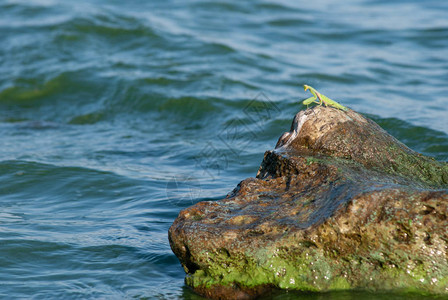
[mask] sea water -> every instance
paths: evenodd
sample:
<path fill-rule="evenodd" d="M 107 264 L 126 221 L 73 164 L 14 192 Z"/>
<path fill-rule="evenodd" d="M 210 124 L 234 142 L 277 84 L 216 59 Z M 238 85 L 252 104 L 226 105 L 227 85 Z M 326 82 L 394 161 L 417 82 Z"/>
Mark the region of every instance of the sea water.
<path fill-rule="evenodd" d="M 272 149 L 283 132 L 288 131 L 294 115 L 303 108 L 299 101 L 312 96 L 303 91 L 302 84 L 309 84 L 340 103 L 368 116 L 412 149 L 442 161 L 448 161 L 448 2 L 408 0 L 387 1 L 367 0 L 329 1 L 202 1 L 19 0 L 0 0 L 0 299 L 71 299 L 201 299 L 184 285 L 184 271 L 169 247 L 167 232 L 180 210 L 200 201 L 221 199 L 242 180 L 255 175 L 266 150 Z M 300 294 L 305 299 L 353 299 L 384 296 L 345 292 L 325 294 Z M 277 299 L 293 299 L 297 294 L 278 292 Z M 383 299 L 410 299 L 386 294 Z"/>

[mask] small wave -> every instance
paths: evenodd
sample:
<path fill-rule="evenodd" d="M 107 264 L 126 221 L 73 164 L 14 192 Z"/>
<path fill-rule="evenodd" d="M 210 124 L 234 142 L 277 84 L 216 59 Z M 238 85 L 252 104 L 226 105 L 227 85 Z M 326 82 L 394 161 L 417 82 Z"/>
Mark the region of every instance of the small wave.
<path fill-rule="evenodd" d="M 191 6 L 197 9 L 207 10 L 208 12 L 212 11 L 216 11 L 220 14 L 228 12 L 239 13 L 249 13 L 251 12 L 251 8 L 246 6 L 243 2 L 235 2 L 231 3 L 226 1 L 208 1 L 204 0 L 200 1 L 195 1 Z"/>
<path fill-rule="evenodd" d="M 430 49 L 434 51 L 434 49 L 441 49 L 445 50 L 447 45 L 446 41 L 448 40 L 448 27 L 433 27 L 417 30 L 409 30 L 404 33 L 406 39 L 413 43 L 418 43 L 422 47 Z"/>
<path fill-rule="evenodd" d="M 105 119 L 105 113 L 103 112 L 92 112 L 94 113 L 89 113 L 81 115 L 74 117 L 68 121 L 68 124 L 77 125 L 95 124 L 96 123 L 101 121 Z"/>
<path fill-rule="evenodd" d="M 368 117 L 372 119 L 393 136 L 415 151 L 431 156 L 440 161 L 448 161 L 448 134 L 443 132 L 420 126 L 415 126 L 408 122 L 395 118 L 379 118 L 378 116 L 368 115 Z"/>
<path fill-rule="evenodd" d="M 283 1 L 276 1 L 278 2 L 270 1 L 272 2 L 267 1 L 263 1 L 262 3 L 261 1 L 254 4 L 254 10 L 259 11 L 265 11 L 271 14 L 274 13 L 284 13 L 297 12 L 302 11 L 301 9 L 296 6 L 290 4 L 293 4 L 293 2 L 284 1 L 281 3 L 279 3 Z"/>
<path fill-rule="evenodd" d="M 312 22 L 303 18 L 280 18 L 282 19 L 274 18 L 276 19 L 269 20 L 267 23 L 268 25 L 276 27 L 291 27 L 293 28 L 311 24 Z"/>
<path fill-rule="evenodd" d="M 63 76 L 59 76 L 43 83 L 37 83 L 37 80 L 30 80 L 26 78 L 16 78 L 17 84 L 0 91 L 0 103 L 7 104 L 13 104 L 18 105 L 22 104 L 26 106 L 32 105 L 35 102 L 47 98 L 51 95 L 61 92 L 61 87 L 64 81 Z"/>
<path fill-rule="evenodd" d="M 57 196 L 65 194 L 70 191 L 75 191 L 83 188 L 88 190 L 90 186 L 94 186 L 100 183 L 105 183 L 104 179 L 107 178 L 112 181 L 124 181 L 121 177 L 112 173 L 80 167 L 59 166 L 55 165 L 31 161 L 19 160 L 0 161 L 1 170 L 0 175 L 2 179 L 2 184 L 8 185 L 8 192 L 19 195 L 25 193 L 33 196 L 39 198 L 39 195 L 46 195 L 51 198 L 50 194 Z"/>

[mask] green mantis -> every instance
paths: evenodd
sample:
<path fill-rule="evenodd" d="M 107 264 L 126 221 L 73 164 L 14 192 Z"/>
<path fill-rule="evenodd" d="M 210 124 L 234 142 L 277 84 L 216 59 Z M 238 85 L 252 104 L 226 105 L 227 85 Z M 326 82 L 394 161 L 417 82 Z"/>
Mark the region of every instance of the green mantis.
<path fill-rule="evenodd" d="M 308 106 L 310 104 L 314 102 L 314 103 L 318 103 L 320 105 L 325 104 L 323 105 L 328 106 L 343 110 L 343 111 L 347 111 L 348 109 L 335 101 L 318 92 L 317 90 L 308 85 L 304 85 L 304 90 L 306 91 L 309 89 L 313 96 L 304 100 L 303 99 L 303 104 Z"/>

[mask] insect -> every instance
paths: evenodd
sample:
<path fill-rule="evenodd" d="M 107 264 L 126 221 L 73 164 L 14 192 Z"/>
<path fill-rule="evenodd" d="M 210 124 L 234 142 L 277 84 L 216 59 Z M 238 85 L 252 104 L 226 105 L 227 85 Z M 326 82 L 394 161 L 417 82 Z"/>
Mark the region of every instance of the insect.
<path fill-rule="evenodd" d="M 347 111 L 348 109 L 335 101 L 318 92 L 317 90 L 308 85 L 304 85 L 304 90 L 306 91 L 309 89 L 313 96 L 304 100 L 303 99 L 303 104 L 308 106 L 310 104 L 314 102 L 314 103 L 318 103 L 320 105 L 325 104 L 323 105 L 328 106 L 343 110 L 343 111 Z"/>

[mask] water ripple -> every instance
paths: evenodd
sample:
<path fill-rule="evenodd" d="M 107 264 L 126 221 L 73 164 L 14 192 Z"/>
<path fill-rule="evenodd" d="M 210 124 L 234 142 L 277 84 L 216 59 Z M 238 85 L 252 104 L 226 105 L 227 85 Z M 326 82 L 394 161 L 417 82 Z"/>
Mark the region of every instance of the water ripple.
<path fill-rule="evenodd" d="M 200 201 L 214 201 L 224 197 L 242 179 L 255 175 L 265 150 L 273 148 L 280 134 L 289 129 L 292 118 L 303 106 L 299 101 L 308 97 L 301 85 L 310 84 L 341 103 L 366 114 L 414 150 L 448 162 L 447 73 L 448 6 L 442 1 L 322 1 L 314 2 L 269 1 L 249 2 L 194 0 L 190 1 L 128 1 L 84 0 L 59 3 L 53 0 L 0 1 L 0 190 L 0 262 L 2 266 L 0 298 L 179 298 L 190 299 L 195 296 L 184 285 L 184 272 L 169 247 L 167 231 L 180 210 Z M 370 296 L 350 293 L 338 297 L 345 299 Z"/>

